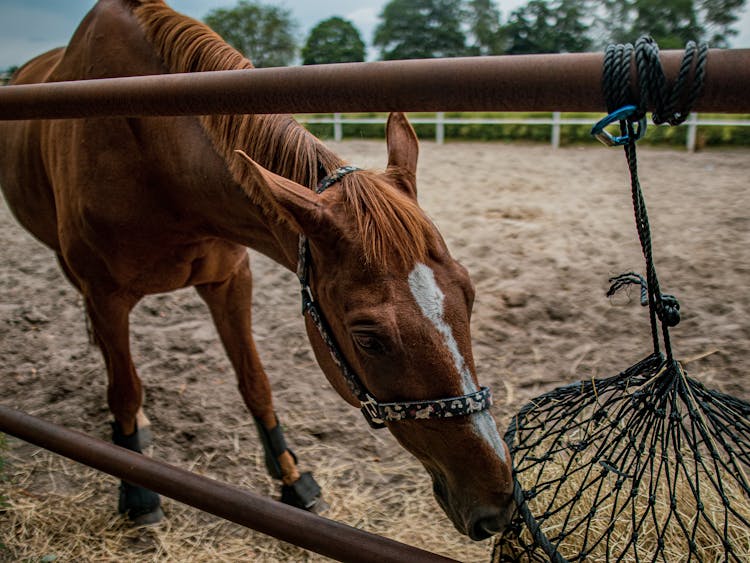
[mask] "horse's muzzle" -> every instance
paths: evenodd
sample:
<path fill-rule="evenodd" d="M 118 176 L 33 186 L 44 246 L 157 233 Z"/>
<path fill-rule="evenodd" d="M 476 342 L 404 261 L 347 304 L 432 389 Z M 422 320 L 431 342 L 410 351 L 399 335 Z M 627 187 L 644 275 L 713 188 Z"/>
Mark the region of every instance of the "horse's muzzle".
<path fill-rule="evenodd" d="M 510 521 L 515 507 L 511 495 L 507 494 L 492 495 L 496 501 L 489 504 L 484 504 L 469 500 L 465 494 L 457 495 L 460 500 L 456 502 L 456 496 L 450 494 L 443 479 L 433 474 L 433 491 L 436 499 L 441 507 L 451 520 L 458 531 L 476 541 L 484 540 L 505 530 Z"/>
<path fill-rule="evenodd" d="M 468 525 L 467 535 L 474 541 L 480 541 L 488 538 L 505 530 L 506 527 L 510 521 L 512 513 L 512 505 L 508 505 L 507 509 L 498 509 L 477 510 L 475 515 Z"/>

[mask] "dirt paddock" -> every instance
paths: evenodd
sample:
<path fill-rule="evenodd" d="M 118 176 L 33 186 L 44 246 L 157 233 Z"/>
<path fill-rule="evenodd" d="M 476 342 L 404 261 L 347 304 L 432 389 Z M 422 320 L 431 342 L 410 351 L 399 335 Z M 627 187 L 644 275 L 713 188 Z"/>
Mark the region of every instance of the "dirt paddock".
<path fill-rule="evenodd" d="M 604 296 L 611 275 L 644 270 L 634 226 L 625 161 L 621 151 L 597 147 L 552 149 L 547 146 L 453 143 L 441 146 L 426 142 L 421 147 L 419 182 L 421 204 L 438 225 L 454 255 L 469 269 L 478 292 L 471 326 L 480 381 L 492 387 L 495 397 L 494 414 L 503 433 L 513 413 L 529 400 L 552 387 L 579 379 L 615 374 L 651 352 L 647 312 L 638 305 L 637 290 L 609 300 Z M 331 518 L 465 561 L 488 561 L 489 542 L 475 543 L 458 535 L 432 498 L 427 473 L 384 431 L 372 432 L 358 413 L 338 398 L 318 368 L 304 334 L 295 276 L 253 252 L 256 289 L 254 330 L 260 353 L 271 378 L 279 414 L 304 469 L 311 469 L 324 488 Z M 684 319 L 672 333 L 677 358 L 688 359 L 689 374 L 727 393 L 750 399 L 750 189 L 750 150 L 708 151 L 692 155 L 677 150 L 641 149 L 641 176 L 652 223 L 656 261 L 663 290 L 679 298 Z M 152 528 L 132 529 L 116 515 L 116 481 L 8 437 L 4 480 L 0 485 L 6 504 L 0 515 L 0 560 L 71 561 L 319 561 L 323 558 L 165 500 L 166 522 Z M 146 386 L 146 407 L 156 438 L 148 453 L 157 458 L 270 496 L 277 492 L 266 475 L 257 437 L 236 389 L 233 375 L 204 305 L 192 289 L 145 299 L 131 316 L 134 359 Z M 1 391 L 2 403 L 108 440 L 110 434 L 103 363 L 97 350 L 88 343 L 81 300 L 63 278 L 52 255 L 16 224 L 3 201 L 0 205 L 0 323 Z M 383 142 L 347 141 L 333 147 L 357 166 L 382 167 L 386 162 Z"/>

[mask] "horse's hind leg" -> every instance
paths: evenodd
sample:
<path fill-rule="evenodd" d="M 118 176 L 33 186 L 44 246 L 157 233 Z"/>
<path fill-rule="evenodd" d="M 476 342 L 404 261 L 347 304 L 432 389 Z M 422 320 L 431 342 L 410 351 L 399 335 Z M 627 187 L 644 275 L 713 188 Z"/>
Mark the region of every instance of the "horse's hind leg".
<path fill-rule="evenodd" d="M 108 374 L 108 388 L 107 393 L 108 403 L 115 420 L 113 424 L 113 443 L 140 454 L 144 445 L 145 437 L 138 427 L 138 416 L 142 402 L 142 386 L 132 361 L 129 344 L 129 313 L 137 301 L 133 296 L 120 294 L 102 295 L 85 292 L 87 309 L 95 337 L 104 357 Z M 120 513 L 126 513 L 135 524 L 149 524 L 157 522 L 163 517 L 159 497 L 156 493 L 128 482 L 122 480 L 118 508 Z"/>
<path fill-rule="evenodd" d="M 196 286 L 199 293 L 210 308 L 216 327 L 237 375 L 239 388 L 243 399 L 254 418 L 264 449 L 267 468 L 271 476 L 282 481 L 282 502 L 310 510 L 317 510 L 323 507 L 320 497 L 320 489 L 310 473 L 300 473 L 293 452 L 287 447 L 281 427 L 274 411 L 269 381 L 260 361 L 252 336 L 251 319 L 252 297 L 252 279 L 249 267 L 249 260 L 246 255 L 233 275 L 223 282 Z"/>

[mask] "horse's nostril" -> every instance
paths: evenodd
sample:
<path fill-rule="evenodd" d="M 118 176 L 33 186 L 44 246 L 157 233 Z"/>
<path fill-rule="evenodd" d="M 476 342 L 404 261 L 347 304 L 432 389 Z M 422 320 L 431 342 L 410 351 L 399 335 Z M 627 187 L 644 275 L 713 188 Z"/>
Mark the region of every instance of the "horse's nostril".
<path fill-rule="evenodd" d="M 478 519 L 470 527 L 468 536 L 473 540 L 478 541 L 484 540 L 504 530 L 508 520 L 500 514 L 495 514 L 497 515 L 488 516 Z"/>
<path fill-rule="evenodd" d="M 469 531 L 469 535 L 472 540 L 477 541 L 485 540 L 490 537 L 496 532 L 501 531 L 498 529 L 493 530 L 493 523 L 488 519 L 484 519 L 479 521 L 478 521 L 473 525 Z"/>

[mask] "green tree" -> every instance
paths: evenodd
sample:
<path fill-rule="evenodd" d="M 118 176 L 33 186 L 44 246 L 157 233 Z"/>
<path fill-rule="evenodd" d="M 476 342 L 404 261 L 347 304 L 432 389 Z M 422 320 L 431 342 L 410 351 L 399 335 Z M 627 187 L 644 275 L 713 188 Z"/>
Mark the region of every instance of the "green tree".
<path fill-rule="evenodd" d="M 697 2 L 698 20 L 702 26 L 703 34 L 701 38 L 707 41 L 714 47 L 727 48 L 729 39 L 738 33 L 734 25 L 738 21 L 740 13 L 746 4 L 746 0 L 704 0 Z"/>
<path fill-rule="evenodd" d="M 600 29 L 598 34 L 601 39 L 599 46 L 603 48 L 610 43 L 623 43 L 634 42 L 636 38 L 632 37 L 632 8 L 633 0 L 602 0 L 601 8 L 595 17 L 595 21 L 594 25 Z"/>
<path fill-rule="evenodd" d="M 500 12 L 493 0 L 469 0 L 466 9 L 466 18 L 468 25 L 470 40 L 469 50 L 471 55 L 493 55 L 502 54 L 504 34 L 500 19 Z"/>
<path fill-rule="evenodd" d="M 339 17 L 332 17 L 318 23 L 312 30 L 301 52 L 303 65 L 345 62 L 361 62 L 365 60 L 365 45 L 358 30 L 351 22 Z"/>
<path fill-rule="evenodd" d="M 588 51 L 591 47 L 592 41 L 588 34 L 591 27 L 589 20 L 589 0 L 531 0 L 527 5 L 512 12 L 505 30 L 507 41 L 506 53 L 512 54 L 576 52 Z"/>
<path fill-rule="evenodd" d="M 297 26 L 289 10 L 276 6 L 272 6 L 246 0 L 240 0 L 235 8 L 222 8 L 211 10 L 204 19 L 205 23 L 217 32 L 231 45 L 248 57 L 256 67 L 287 66 L 293 62 L 296 52 L 295 34 Z"/>
<path fill-rule="evenodd" d="M 5 434 L 0 433 L 0 483 L 6 480 L 5 469 L 5 458 L 4 458 L 7 448 L 8 450 L 7 442 Z M 0 513 L 6 507 L 6 503 L 7 499 L 0 492 Z M 4 549 L 5 547 L 0 541 L 0 550 Z"/>
<path fill-rule="evenodd" d="M 666 49 L 673 48 L 682 49 L 688 40 L 705 40 L 715 47 L 727 47 L 729 39 L 737 33 L 734 27 L 747 0 L 604 0 L 599 26 L 605 31 L 604 35 L 608 42 L 633 42 L 641 35 L 648 34 L 656 40 L 660 47 Z"/>
<path fill-rule="evenodd" d="M 19 66 L 16 65 L 9 67 L 5 70 L 0 70 L 0 85 L 4 85 L 8 83 L 13 74 L 19 69 Z"/>
<path fill-rule="evenodd" d="M 375 29 L 373 44 L 380 49 L 381 58 L 386 60 L 464 56 L 469 53 L 466 44 L 466 36 L 462 28 L 464 15 L 463 4 L 460 0 L 391 0 L 384 8 L 380 16 L 381 21 Z"/>

